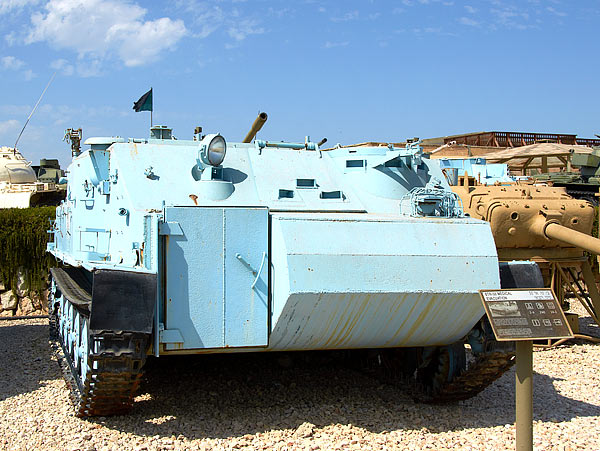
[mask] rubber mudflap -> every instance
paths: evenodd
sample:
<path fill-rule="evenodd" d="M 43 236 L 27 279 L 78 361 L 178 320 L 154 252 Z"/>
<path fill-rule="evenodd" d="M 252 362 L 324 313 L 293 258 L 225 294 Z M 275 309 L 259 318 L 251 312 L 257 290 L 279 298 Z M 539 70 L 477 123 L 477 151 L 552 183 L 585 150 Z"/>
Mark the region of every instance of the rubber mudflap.
<path fill-rule="evenodd" d="M 536 262 L 526 261 L 513 261 L 509 262 L 500 262 L 499 265 L 501 284 L 501 288 L 505 289 L 522 288 L 544 288 L 544 281 L 539 267 Z"/>
<path fill-rule="evenodd" d="M 124 271 L 106 270 L 96 270 L 93 277 L 92 304 L 90 319 L 90 331 L 121 331 L 147 333 L 152 333 L 156 299 L 156 275 Z"/>

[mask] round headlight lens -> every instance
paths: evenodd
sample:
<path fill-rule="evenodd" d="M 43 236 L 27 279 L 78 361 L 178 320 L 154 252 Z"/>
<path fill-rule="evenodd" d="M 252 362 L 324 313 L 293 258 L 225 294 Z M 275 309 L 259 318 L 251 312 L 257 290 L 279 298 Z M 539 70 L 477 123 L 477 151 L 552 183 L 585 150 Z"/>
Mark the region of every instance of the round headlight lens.
<path fill-rule="evenodd" d="M 226 144 L 225 139 L 221 136 L 217 134 L 210 142 L 208 146 L 207 153 L 207 158 L 209 163 L 214 166 L 219 166 L 223 161 L 225 157 L 226 153 Z"/>

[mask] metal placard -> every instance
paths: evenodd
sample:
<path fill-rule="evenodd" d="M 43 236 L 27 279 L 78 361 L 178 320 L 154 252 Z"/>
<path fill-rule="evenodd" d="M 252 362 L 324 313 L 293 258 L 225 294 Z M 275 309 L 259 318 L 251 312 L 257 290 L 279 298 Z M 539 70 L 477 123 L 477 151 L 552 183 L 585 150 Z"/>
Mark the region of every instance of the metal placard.
<path fill-rule="evenodd" d="M 551 289 L 507 289 L 505 290 L 480 290 L 480 295 L 487 315 L 497 340 L 503 341 L 550 339 L 573 338 L 573 335 L 560 305 Z"/>

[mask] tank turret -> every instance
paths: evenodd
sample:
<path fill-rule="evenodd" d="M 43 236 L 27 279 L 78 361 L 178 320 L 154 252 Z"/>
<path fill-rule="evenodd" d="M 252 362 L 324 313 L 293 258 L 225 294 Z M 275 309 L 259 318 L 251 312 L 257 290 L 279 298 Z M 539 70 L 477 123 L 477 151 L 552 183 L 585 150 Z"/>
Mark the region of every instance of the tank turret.
<path fill-rule="evenodd" d="M 600 146 L 594 146 L 591 153 L 573 152 L 571 163 L 573 167 L 578 168 L 582 179 L 586 183 L 590 183 L 600 185 Z"/>
<path fill-rule="evenodd" d="M 60 184 L 64 174 L 60 167 L 59 161 L 56 159 L 40 159 L 40 163 L 39 166 L 32 166 L 36 174 L 38 182 Z"/>
<path fill-rule="evenodd" d="M 0 182 L 16 184 L 36 183 L 36 175 L 31 165 L 22 155 L 17 149 L 6 147 L 0 147 Z"/>
<path fill-rule="evenodd" d="M 62 171 L 53 168 L 48 171 L 52 176 L 39 178 L 36 172 L 40 167 L 32 166 L 16 148 L 0 147 L 0 208 L 25 208 L 43 205 L 57 205 L 64 196 L 65 191 L 57 185 Z M 58 160 L 49 160 L 54 167 L 58 164 Z"/>

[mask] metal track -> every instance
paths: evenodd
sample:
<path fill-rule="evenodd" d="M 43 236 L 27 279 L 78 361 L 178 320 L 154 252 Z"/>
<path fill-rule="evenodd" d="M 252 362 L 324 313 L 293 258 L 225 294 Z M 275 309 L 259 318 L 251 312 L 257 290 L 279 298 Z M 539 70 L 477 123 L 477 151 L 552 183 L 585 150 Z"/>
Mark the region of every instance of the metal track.
<path fill-rule="evenodd" d="M 567 194 L 577 199 L 586 200 L 590 202 L 595 206 L 599 206 L 599 198 L 594 194 L 598 192 L 598 186 L 596 186 L 594 190 L 588 190 L 590 191 L 582 190 L 577 190 L 567 189 Z"/>
<path fill-rule="evenodd" d="M 443 404 L 468 399 L 475 396 L 499 378 L 515 364 L 515 352 L 495 350 L 479 356 L 458 376 L 451 381 L 445 383 L 434 391 L 431 387 L 427 386 L 411 372 L 407 372 L 402 359 L 389 359 L 381 354 L 376 364 L 371 358 L 368 363 L 362 360 L 360 372 L 375 378 L 384 383 L 396 386 L 409 393 L 416 402 L 431 404 Z"/>
<path fill-rule="evenodd" d="M 90 282 L 84 275 L 82 269 L 71 267 L 67 267 L 63 268 L 51 268 L 51 274 L 57 286 L 60 290 L 72 304 L 76 305 L 88 311 L 91 304 L 92 297 L 91 295 L 92 287 Z"/>
<path fill-rule="evenodd" d="M 450 382 L 443 386 L 440 390 L 435 393 L 428 393 L 424 390 L 414 396 L 415 400 L 426 403 L 439 404 L 454 402 L 471 398 L 475 396 L 482 391 L 500 377 L 515 364 L 515 352 L 492 352 L 487 354 L 480 356 L 464 371 Z"/>
<path fill-rule="evenodd" d="M 104 416 L 127 413 L 131 408 L 136 391 L 140 383 L 149 339 L 149 335 L 140 333 L 103 331 L 99 333 L 90 333 L 89 338 L 88 364 L 89 368 L 85 380 L 81 381 L 75 369 L 74 363 L 66 349 L 65 344 L 61 342 L 57 326 L 57 314 L 55 306 L 50 304 L 50 317 L 49 322 L 51 347 L 55 353 L 64 378 L 70 390 L 70 396 L 75 408 L 75 412 L 78 417 L 97 416 Z M 79 313 L 86 317 L 90 317 L 86 310 L 80 309 Z"/>

